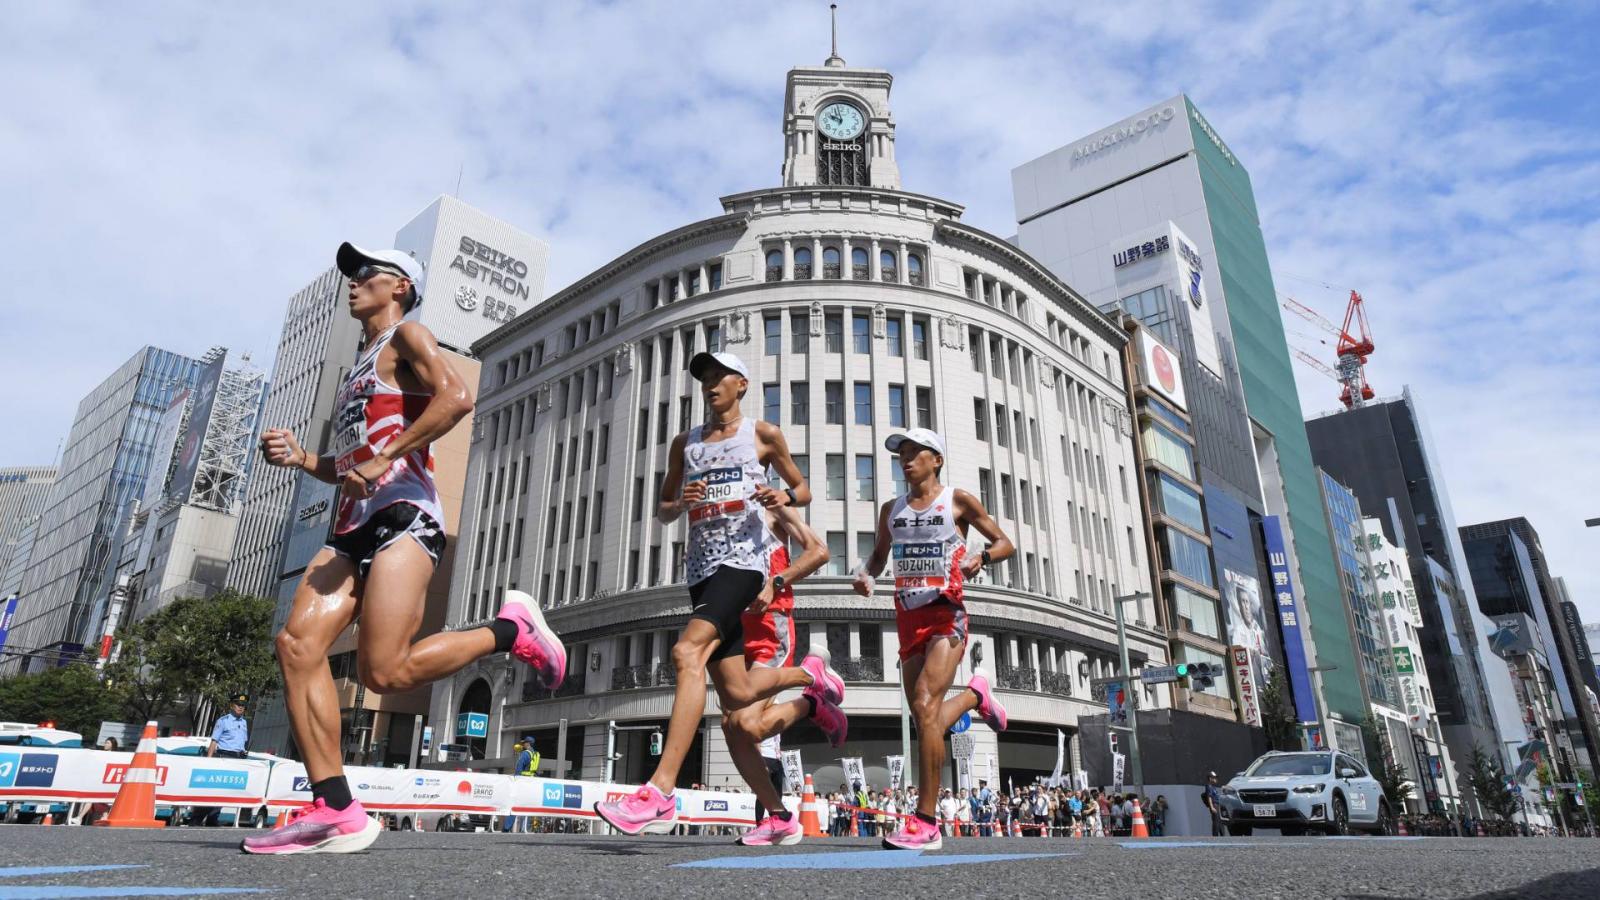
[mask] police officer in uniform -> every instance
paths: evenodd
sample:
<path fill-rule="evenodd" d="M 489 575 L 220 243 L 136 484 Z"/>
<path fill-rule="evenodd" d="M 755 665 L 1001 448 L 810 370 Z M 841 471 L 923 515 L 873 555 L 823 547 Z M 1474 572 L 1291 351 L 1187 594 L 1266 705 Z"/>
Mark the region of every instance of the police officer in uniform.
<path fill-rule="evenodd" d="M 206 755 L 210 757 L 219 756 L 241 759 L 247 758 L 246 747 L 248 740 L 249 725 L 245 717 L 248 696 L 242 692 L 230 697 L 230 711 L 217 719 Z"/>

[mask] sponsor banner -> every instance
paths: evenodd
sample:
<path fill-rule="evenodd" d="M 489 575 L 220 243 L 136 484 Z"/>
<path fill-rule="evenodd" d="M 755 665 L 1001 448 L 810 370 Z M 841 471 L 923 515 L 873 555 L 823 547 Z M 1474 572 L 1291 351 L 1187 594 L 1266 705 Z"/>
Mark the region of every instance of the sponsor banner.
<path fill-rule="evenodd" d="M 487 814 L 505 813 L 511 802 L 511 776 L 476 772 L 452 772 L 370 767 L 345 767 L 345 775 L 353 796 L 370 810 L 427 810 Z M 280 763 L 274 767 L 268 790 L 268 803 L 275 806 L 301 806 L 311 802 L 310 783 L 300 763 Z"/>
<path fill-rule="evenodd" d="M 59 800 L 73 802 L 111 802 L 125 781 L 134 753 L 72 748 L 40 752 L 0 752 L 0 800 Z M 266 796 L 270 764 L 266 761 L 222 759 L 172 754 L 158 754 L 156 801 L 158 805 L 260 806 Z"/>
<path fill-rule="evenodd" d="M 595 819 L 594 807 L 597 803 L 619 799 L 632 794 L 638 786 L 522 777 L 509 779 L 510 804 L 506 812 L 517 815 L 559 816 Z M 755 799 L 754 794 L 677 789 L 674 793 L 679 821 L 688 824 L 754 825 Z"/>

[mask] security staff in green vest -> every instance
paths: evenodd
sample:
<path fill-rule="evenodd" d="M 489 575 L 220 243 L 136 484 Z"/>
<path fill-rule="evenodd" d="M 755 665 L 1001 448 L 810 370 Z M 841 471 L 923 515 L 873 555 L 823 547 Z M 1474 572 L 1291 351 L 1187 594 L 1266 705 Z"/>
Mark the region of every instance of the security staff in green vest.
<path fill-rule="evenodd" d="M 517 742 L 512 746 L 516 756 L 514 774 L 518 776 L 530 777 L 536 774 L 541 758 L 539 752 L 535 749 L 532 737 Z M 507 833 L 527 833 L 529 829 L 530 819 L 526 816 L 507 816 L 502 830 Z"/>

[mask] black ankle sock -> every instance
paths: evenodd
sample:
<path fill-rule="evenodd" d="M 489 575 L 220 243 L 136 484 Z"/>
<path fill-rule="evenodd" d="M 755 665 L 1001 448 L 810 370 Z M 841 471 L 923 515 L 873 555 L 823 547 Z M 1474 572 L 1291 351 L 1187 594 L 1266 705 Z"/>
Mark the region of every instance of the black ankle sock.
<path fill-rule="evenodd" d="M 811 718 L 815 716 L 817 709 L 817 705 L 815 699 L 810 696 L 804 696 L 802 699 L 807 703 L 807 717 Z"/>
<path fill-rule="evenodd" d="M 518 633 L 517 624 L 509 620 L 497 618 L 487 626 L 494 635 L 495 641 L 494 652 L 498 653 L 507 652 L 511 649 Z"/>
<path fill-rule="evenodd" d="M 785 811 L 773 813 L 776 817 L 785 822 L 791 821 L 793 814 L 786 810 Z"/>
<path fill-rule="evenodd" d="M 931 826 L 937 826 L 938 822 L 935 816 L 923 813 L 919 811 L 915 813 L 915 814 L 918 819 Z"/>
<path fill-rule="evenodd" d="M 342 810 L 350 806 L 353 801 L 346 778 L 342 776 L 336 776 L 311 784 L 311 790 L 314 798 L 321 798 L 327 806 L 335 810 Z"/>

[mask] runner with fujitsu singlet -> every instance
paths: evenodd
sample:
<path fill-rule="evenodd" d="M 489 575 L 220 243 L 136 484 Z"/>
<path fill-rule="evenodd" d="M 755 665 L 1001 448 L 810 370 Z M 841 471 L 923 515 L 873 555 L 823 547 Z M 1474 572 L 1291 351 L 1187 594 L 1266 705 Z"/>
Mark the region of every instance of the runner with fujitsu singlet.
<path fill-rule="evenodd" d="M 708 668 L 723 711 L 734 711 L 793 687 L 813 687 L 835 704 L 843 701 L 844 683 L 822 655 L 809 655 L 798 667 L 745 669 L 743 615 L 769 588 L 770 555 L 778 545 L 767 524 L 767 510 L 808 504 L 811 494 L 777 425 L 744 419 L 738 405 L 748 388 L 748 370 L 736 354 L 699 353 L 690 361 L 689 372 L 701 385 L 708 421 L 674 438 L 660 495 L 657 518 L 667 525 L 688 512 L 687 579 L 692 607 L 690 618 L 672 653 L 677 675 L 674 705 L 662 754 L 653 777 L 631 796 L 595 804 L 597 815 L 624 834 L 665 833 L 676 823 L 674 788 L 682 764 L 703 718 L 706 694 L 704 684 Z M 781 492 L 765 483 L 769 466 L 790 486 Z"/>
<path fill-rule="evenodd" d="M 443 517 L 433 477 L 431 443 L 449 432 L 474 406 L 469 392 L 425 325 L 405 317 L 422 302 L 423 266 L 399 250 L 367 251 L 345 242 L 336 255 L 338 267 L 349 280 L 349 309 L 364 327 L 364 349 L 338 391 L 332 454 L 309 454 L 289 429 L 266 429 L 260 445 L 268 464 L 294 467 L 341 488 L 333 538 L 312 560 L 295 593 L 290 617 L 275 640 L 291 727 L 304 760 L 313 801 L 271 832 L 244 839 L 240 849 L 250 854 L 351 853 L 370 847 L 381 827 L 352 796 L 342 768 L 340 702 L 326 656 L 331 645 L 359 617 L 357 668 L 362 683 L 377 694 L 405 691 L 441 678 L 490 653 L 509 652 L 534 668 L 533 679 L 546 688 L 558 687 L 565 673 L 566 653 L 530 596 L 512 590 L 490 627 L 432 635 L 412 644 L 422 620 L 425 593 L 444 546 Z"/>
<path fill-rule="evenodd" d="M 1006 728 L 1006 710 L 992 694 L 988 677 L 975 669 L 966 690 L 946 700 L 964 654 L 969 628 L 962 587 L 986 565 L 1012 557 L 1015 547 L 978 500 L 968 492 L 940 485 L 939 478 L 944 460 L 944 442 L 936 432 L 919 428 L 887 437 L 885 447 L 899 457 L 908 493 L 881 506 L 874 552 L 857 573 L 853 587 L 863 596 L 871 596 L 876 576 L 892 559 L 902 679 L 919 735 L 919 795 L 916 813 L 905 818 L 897 831 L 883 840 L 886 849 L 938 849 L 942 843 L 936 816 L 941 772 L 945 759 L 944 734 L 963 714 L 974 709 L 996 733 Z M 965 542 L 968 529 L 973 527 L 990 542 L 980 555 L 968 556 Z"/>
<path fill-rule="evenodd" d="M 772 532 L 780 542 L 771 554 L 768 579 L 760 597 L 743 613 L 744 661 L 748 669 L 790 667 L 795 651 L 793 615 L 795 583 L 821 568 L 830 557 L 825 543 L 792 508 L 781 507 L 770 512 Z M 749 846 L 792 845 L 803 839 L 803 829 L 782 803 L 781 729 L 761 736 L 754 731 L 773 704 L 771 697 L 736 710 L 724 712 L 722 725 L 733 760 L 755 793 L 757 802 L 757 826 L 740 837 L 738 843 Z M 809 715 L 836 748 L 844 743 L 848 722 L 836 703 L 815 683 L 804 690 L 802 697 L 783 706 L 798 706 Z M 791 564 L 785 541 L 793 541 L 801 547 L 799 557 Z M 821 648 L 816 655 L 827 662 L 827 651 Z"/>

